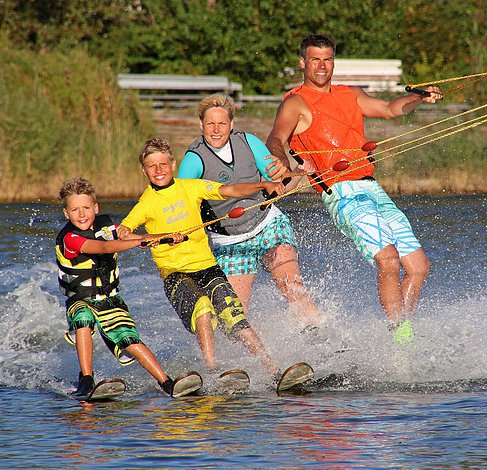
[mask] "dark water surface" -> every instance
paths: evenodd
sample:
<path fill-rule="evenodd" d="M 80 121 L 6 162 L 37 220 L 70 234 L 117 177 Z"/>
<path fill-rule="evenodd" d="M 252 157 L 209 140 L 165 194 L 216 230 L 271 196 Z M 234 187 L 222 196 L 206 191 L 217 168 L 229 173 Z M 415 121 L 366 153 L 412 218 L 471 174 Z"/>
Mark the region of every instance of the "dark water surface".
<path fill-rule="evenodd" d="M 130 385 L 127 395 L 116 402 L 91 405 L 77 403 L 63 396 L 76 379 L 78 371 L 75 350 L 62 339 L 65 326 L 63 301 L 58 291 L 52 241 L 63 221 L 60 208 L 52 204 L 0 204 L 0 327 L 0 468 L 455 468 L 487 468 L 487 356 L 485 344 L 487 303 L 487 196 L 454 197 L 404 197 L 395 199 L 407 214 L 432 261 L 432 271 L 413 322 L 417 337 L 408 347 L 394 344 L 376 296 L 375 272 L 334 229 L 318 199 L 310 194 L 284 200 L 281 207 L 292 216 L 300 243 L 300 260 L 305 282 L 327 318 L 320 330 L 303 334 L 265 272 L 258 277 L 249 314 L 269 352 L 282 368 L 301 360 L 311 363 L 318 379 L 305 395 L 277 396 L 259 364 L 219 333 L 217 352 L 224 368 L 245 368 L 252 378 L 251 389 L 245 396 L 222 396 L 208 389 L 207 395 L 176 400 L 161 395 L 154 380 L 136 365 L 121 369 L 97 337 L 95 341 L 95 369 L 98 377 L 121 376 Z M 189 368 L 204 371 L 195 338 L 184 331 L 163 294 L 162 284 L 146 250 L 121 253 L 123 296 L 130 307 L 143 338 L 172 376 Z M 120 220 L 130 209 L 132 202 L 102 202 L 102 210 Z M 338 382 L 319 380 L 332 374 L 345 378 Z"/>

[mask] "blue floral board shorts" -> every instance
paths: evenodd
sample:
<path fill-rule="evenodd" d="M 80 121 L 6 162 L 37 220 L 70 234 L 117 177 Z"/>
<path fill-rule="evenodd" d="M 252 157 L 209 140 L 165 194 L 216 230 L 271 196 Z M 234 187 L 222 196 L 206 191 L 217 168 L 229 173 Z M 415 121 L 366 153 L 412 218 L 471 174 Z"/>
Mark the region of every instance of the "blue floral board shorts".
<path fill-rule="evenodd" d="M 323 200 L 336 227 L 346 236 L 354 242 L 358 250 L 370 263 L 374 265 L 374 257 L 381 249 L 394 244 L 401 258 L 419 249 L 421 245 L 413 233 L 412 228 L 405 214 L 397 208 L 395 204 L 375 180 L 340 181 L 332 186 L 332 195 L 322 194 Z"/>
<path fill-rule="evenodd" d="M 257 274 L 263 258 L 267 251 L 277 246 L 286 244 L 297 248 L 296 238 L 289 217 L 283 214 L 271 220 L 269 224 L 259 233 L 251 239 L 236 244 L 219 246 L 213 249 L 213 253 L 219 265 L 227 276 L 235 276 L 247 274 Z"/>

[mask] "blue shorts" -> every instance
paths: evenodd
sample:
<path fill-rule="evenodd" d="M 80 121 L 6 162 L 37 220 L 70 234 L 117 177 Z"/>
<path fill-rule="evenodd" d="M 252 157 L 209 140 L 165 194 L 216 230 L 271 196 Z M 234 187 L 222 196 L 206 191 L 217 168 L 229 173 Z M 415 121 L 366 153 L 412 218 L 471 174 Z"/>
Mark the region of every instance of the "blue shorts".
<path fill-rule="evenodd" d="M 297 244 L 292 226 L 288 216 L 282 214 L 271 220 L 269 224 L 260 232 L 255 236 L 248 240 L 230 245 L 217 246 L 213 250 L 214 255 L 219 265 L 227 276 L 235 276 L 247 274 L 257 274 L 263 258 L 267 251 L 279 245 L 290 245 L 297 248 Z"/>
<path fill-rule="evenodd" d="M 332 186 L 332 195 L 322 194 L 323 200 L 335 225 L 341 232 L 355 243 L 358 250 L 370 263 L 374 264 L 374 257 L 381 249 L 394 244 L 401 258 L 419 249 L 421 245 L 413 233 L 411 226 L 406 216 L 399 209 L 375 180 L 340 181 Z"/>

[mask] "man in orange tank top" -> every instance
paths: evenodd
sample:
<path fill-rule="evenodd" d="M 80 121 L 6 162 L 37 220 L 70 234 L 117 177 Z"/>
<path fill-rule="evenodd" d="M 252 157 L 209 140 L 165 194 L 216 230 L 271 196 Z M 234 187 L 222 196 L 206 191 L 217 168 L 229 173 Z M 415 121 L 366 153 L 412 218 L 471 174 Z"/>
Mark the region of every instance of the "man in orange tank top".
<path fill-rule="evenodd" d="M 267 146 L 273 155 L 278 156 L 289 167 L 289 161 L 285 151 L 286 143 L 293 150 L 314 163 L 318 174 L 330 169 L 340 160 L 354 160 L 366 156 L 366 152 L 342 152 L 337 149 L 360 149 L 367 140 L 364 133 L 364 117 L 389 119 L 409 113 L 423 102 L 433 103 L 443 98 L 440 90 L 434 86 L 425 89 L 431 93 L 428 97 L 411 94 L 387 101 L 370 96 L 359 87 L 337 86 L 332 85 L 336 46 L 330 36 L 311 34 L 304 38 L 300 47 L 300 66 L 303 71 L 304 83 L 286 94 L 278 110 L 272 130 L 267 140 Z M 331 171 L 325 177 L 334 176 L 331 195 L 316 186 L 337 228 L 355 243 L 358 249 L 368 261 L 376 265 L 378 270 L 378 290 L 379 298 L 394 331 L 395 339 L 401 343 L 410 341 L 414 335 L 409 318 L 418 303 L 420 292 L 429 272 L 430 262 L 413 233 L 408 220 L 387 195 L 373 177 L 375 166 L 372 159 L 365 159 L 350 166 L 345 175 Z M 328 150 L 317 154 L 316 150 Z M 401 268 L 405 272 L 401 280 Z"/>

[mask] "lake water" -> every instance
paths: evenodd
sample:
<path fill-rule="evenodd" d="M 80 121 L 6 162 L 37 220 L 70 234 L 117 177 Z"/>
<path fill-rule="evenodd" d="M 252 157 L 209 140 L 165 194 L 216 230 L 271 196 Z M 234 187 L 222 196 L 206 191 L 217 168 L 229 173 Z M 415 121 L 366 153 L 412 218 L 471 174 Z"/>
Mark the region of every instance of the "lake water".
<path fill-rule="evenodd" d="M 318 379 L 335 373 L 346 378 L 343 382 L 317 381 L 307 394 L 277 396 L 259 364 L 219 333 L 217 352 L 224 368 L 245 368 L 252 378 L 250 392 L 242 396 L 223 396 L 210 392 L 203 396 L 173 399 L 163 396 L 153 379 L 137 365 L 121 368 L 96 336 L 95 345 L 95 370 L 98 378 L 120 375 L 129 385 L 128 393 L 116 402 L 84 405 L 63 396 L 77 378 L 78 368 L 75 351 L 63 338 L 65 323 L 63 300 L 58 292 L 52 240 L 64 221 L 59 207 L 54 204 L 0 204 L 1 230 L 0 255 L 0 468 L 288 468 L 487 468 L 487 343 L 487 196 L 403 197 L 395 199 L 408 215 L 433 264 L 414 323 L 416 337 L 410 345 L 400 346 L 393 342 L 376 296 L 375 270 L 362 260 L 350 244 L 334 229 L 316 195 L 303 195 L 283 200 L 280 205 L 292 218 L 299 237 L 301 266 L 306 283 L 327 318 L 326 327 L 303 334 L 265 273 L 259 275 L 248 315 L 277 363 L 283 368 L 297 361 L 310 362 Z M 204 371 L 195 338 L 185 331 L 163 295 L 162 283 L 146 250 L 134 250 L 120 254 L 123 296 L 137 322 L 143 338 L 172 376 L 189 368 Z M 133 202 L 102 202 L 102 210 L 119 221 L 128 212 Z"/>

